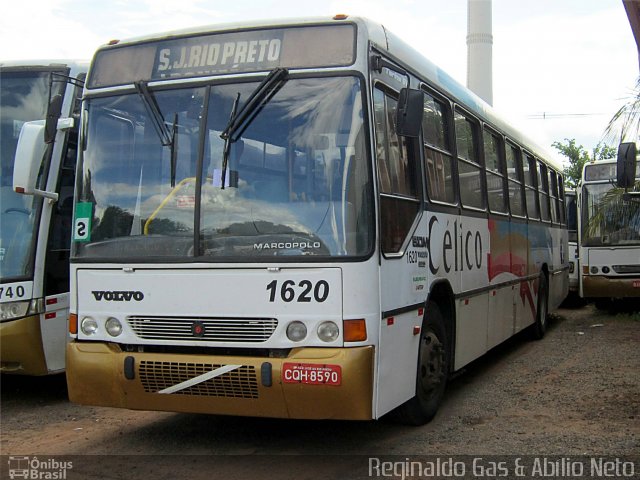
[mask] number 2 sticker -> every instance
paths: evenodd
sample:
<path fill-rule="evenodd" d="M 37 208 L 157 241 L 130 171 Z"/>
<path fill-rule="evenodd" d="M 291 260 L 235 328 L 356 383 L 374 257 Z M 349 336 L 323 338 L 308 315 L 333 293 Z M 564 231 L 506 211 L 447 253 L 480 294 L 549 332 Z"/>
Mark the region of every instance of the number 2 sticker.
<path fill-rule="evenodd" d="M 89 242 L 91 238 L 91 228 L 93 209 L 92 203 L 88 202 L 79 202 L 76 206 L 76 211 L 74 223 L 74 241 L 79 242 Z"/>

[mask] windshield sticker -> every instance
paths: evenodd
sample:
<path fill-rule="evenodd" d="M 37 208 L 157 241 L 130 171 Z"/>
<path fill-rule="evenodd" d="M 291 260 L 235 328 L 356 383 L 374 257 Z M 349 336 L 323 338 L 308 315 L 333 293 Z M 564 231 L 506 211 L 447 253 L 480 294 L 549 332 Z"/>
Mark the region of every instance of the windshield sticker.
<path fill-rule="evenodd" d="M 222 169 L 214 169 L 213 173 L 212 184 L 215 187 L 221 187 L 222 185 Z M 225 187 L 227 187 L 231 186 L 231 175 L 227 174 L 225 178 Z"/>
<path fill-rule="evenodd" d="M 93 208 L 92 202 L 80 202 L 76 204 L 76 208 L 74 224 L 74 235 L 73 240 L 76 242 L 89 242 L 91 239 L 91 231 Z"/>
<path fill-rule="evenodd" d="M 177 208 L 184 209 L 191 209 L 195 208 L 195 196 L 193 195 L 181 195 L 176 197 L 176 204 Z"/>

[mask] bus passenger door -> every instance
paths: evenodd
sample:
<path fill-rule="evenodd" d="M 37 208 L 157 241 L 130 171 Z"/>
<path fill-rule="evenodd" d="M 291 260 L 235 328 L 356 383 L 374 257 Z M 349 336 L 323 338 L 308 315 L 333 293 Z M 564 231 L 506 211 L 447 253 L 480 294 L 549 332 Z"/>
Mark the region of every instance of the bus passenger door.
<path fill-rule="evenodd" d="M 422 323 L 420 304 L 425 304 L 427 280 L 426 264 L 420 268 L 417 258 L 417 250 L 413 247 L 412 236 L 416 235 L 421 209 L 422 188 L 419 172 L 419 154 L 413 140 L 398 136 L 395 129 L 395 114 L 398 102 L 396 93 L 378 83 L 374 89 L 374 106 L 379 198 L 379 233 L 381 254 L 380 292 L 382 317 L 379 336 L 377 402 L 376 417 L 380 416 L 415 396 L 416 385 L 417 355 L 420 337 L 414 333 L 414 328 Z"/>
<path fill-rule="evenodd" d="M 61 371 L 65 368 L 65 347 L 67 339 L 67 321 L 69 313 L 69 266 L 76 156 L 77 132 L 72 132 L 68 136 L 62 161 L 57 191 L 60 199 L 54 204 L 52 209 L 46 256 L 44 285 L 45 297 L 45 311 L 41 316 L 41 329 L 44 352 L 48 369 L 50 373 Z"/>

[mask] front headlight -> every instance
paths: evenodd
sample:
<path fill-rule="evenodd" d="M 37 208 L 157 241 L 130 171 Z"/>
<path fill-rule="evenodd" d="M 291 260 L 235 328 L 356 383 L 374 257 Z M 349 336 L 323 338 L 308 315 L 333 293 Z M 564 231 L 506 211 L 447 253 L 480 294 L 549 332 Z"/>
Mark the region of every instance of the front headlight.
<path fill-rule="evenodd" d="M 338 338 L 339 334 L 339 328 L 334 322 L 330 321 L 326 321 L 321 323 L 318 327 L 317 332 L 318 336 L 322 341 L 327 342 L 333 342 Z"/>
<path fill-rule="evenodd" d="M 122 333 L 122 325 L 120 321 L 118 319 L 111 317 L 106 321 L 105 326 L 105 327 L 107 331 L 111 336 L 116 337 Z"/>
<path fill-rule="evenodd" d="M 94 334 L 98 331 L 98 324 L 96 320 L 90 317 L 84 317 L 81 322 L 81 330 L 85 335 L 90 336 Z"/>
<path fill-rule="evenodd" d="M 30 301 L 21 301 L 19 302 L 14 302 L 4 303 L 0 304 L 0 321 L 8 320 L 26 316 L 29 306 Z"/>
<path fill-rule="evenodd" d="M 306 337 L 307 333 L 307 329 L 304 323 L 298 321 L 294 321 L 288 324 L 286 331 L 286 334 L 289 339 L 294 342 L 298 342 L 302 340 Z"/>
<path fill-rule="evenodd" d="M 43 309 L 43 303 L 42 299 L 32 299 L 32 300 L 9 302 L 0 304 L 0 321 L 12 320 L 30 315 L 34 315 L 42 313 Z"/>

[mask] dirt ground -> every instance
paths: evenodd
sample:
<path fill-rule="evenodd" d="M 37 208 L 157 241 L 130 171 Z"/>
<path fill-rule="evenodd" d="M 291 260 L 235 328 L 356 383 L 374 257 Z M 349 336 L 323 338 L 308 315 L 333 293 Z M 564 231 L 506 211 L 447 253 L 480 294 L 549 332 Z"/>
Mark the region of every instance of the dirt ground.
<path fill-rule="evenodd" d="M 602 312 L 589 305 L 581 308 L 561 309 L 553 315 L 546 338 L 533 342 L 520 335 L 498 347 L 457 374 L 449 386 L 443 406 L 434 421 L 423 427 L 404 427 L 387 418 L 372 422 L 298 421 L 134 411 L 73 405 L 67 400 L 64 376 L 36 378 L 1 376 L 0 451 L 4 459 L 13 456 L 72 459 L 75 463 L 66 478 L 165 478 L 261 478 L 361 478 L 347 474 L 365 468 L 370 456 L 545 455 L 571 456 L 594 455 L 640 457 L 640 314 Z M 7 461 L 1 460 L 0 478 L 6 478 Z M 640 463 L 636 463 L 636 472 L 640 478 Z"/>

